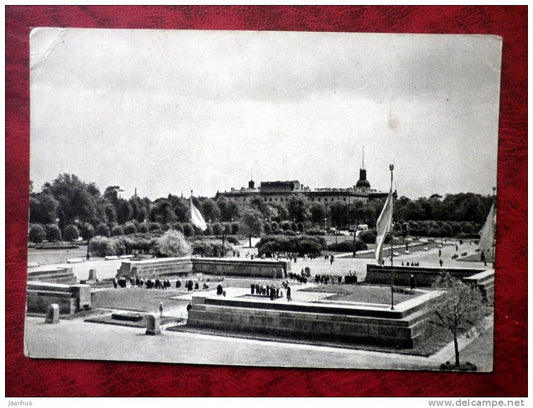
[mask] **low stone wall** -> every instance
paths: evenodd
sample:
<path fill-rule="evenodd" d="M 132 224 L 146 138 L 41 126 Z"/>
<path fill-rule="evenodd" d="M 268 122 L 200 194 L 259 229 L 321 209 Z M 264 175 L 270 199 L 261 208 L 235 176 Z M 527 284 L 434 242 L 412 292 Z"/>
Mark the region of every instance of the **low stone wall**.
<path fill-rule="evenodd" d="M 72 268 L 61 267 L 55 266 L 48 266 L 44 267 L 28 271 L 28 281 L 36 281 L 53 283 L 68 284 L 73 284 L 77 282 L 76 278 L 72 271 Z"/>
<path fill-rule="evenodd" d="M 91 297 L 90 286 L 78 284 L 74 285 L 68 285 L 34 281 L 29 281 L 27 285 L 27 311 L 34 313 L 46 313 L 47 309 L 50 304 L 59 304 L 60 313 L 65 314 L 71 314 L 81 310 L 91 308 Z"/>
<path fill-rule="evenodd" d="M 413 274 L 415 278 L 416 287 L 431 287 L 440 276 L 447 272 L 459 279 L 463 279 L 486 270 L 482 269 L 445 268 L 444 268 L 393 266 L 394 276 L 394 284 L 400 286 L 410 286 L 410 275 Z M 367 270 L 365 283 L 385 285 L 390 285 L 391 277 L 391 267 L 367 264 Z"/>
<path fill-rule="evenodd" d="M 468 277 L 463 278 L 464 282 L 477 286 L 480 290 L 485 300 L 493 305 L 494 299 L 494 276 L 495 278 L 494 270 L 487 270 Z"/>
<path fill-rule="evenodd" d="M 217 258 L 196 258 L 185 257 L 181 258 L 163 258 L 138 261 L 129 260 L 123 261 L 120 268 L 117 272 L 116 277 L 124 277 L 128 280 L 132 275 L 144 279 L 149 279 L 164 278 L 173 276 L 186 276 L 192 273 L 198 274 L 199 273 L 211 275 L 234 276 L 265 278 L 285 278 L 290 270 L 290 262 L 286 261 L 254 260 L 244 260 Z"/>
<path fill-rule="evenodd" d="M 287 261 L 261 260 L 241 260 L 217 258 L 192 258 L 193 273 L 200 273 L 214 275 L 252 277 L 263 278 L 285 278 L 291 270 L 291 263 Z"/>
<path fill-rule="evenodd" d="M 142 279 L 154 279 L 163 277 L 178 276 L 186 276 L 192 273 L 192 262 L 190 257 L 183 257 L 179 258 L 159 258 L 139 261 L 129 260 L 122 261 L 121 266 L 117 272 L 116 276 L 117 278 L 124 277 L 128 279 L 132 276 Z"/>
<path fill-rule="evenodd" d="M 262 334 L 316 341 L 329 341 L 379 345 L 398 348 L 411 348 L 420 344 L 427 336 L 427 329 L 429 314 L 428 304 L 441 296 L 442 292 L 434 291 L 398 305 L 395 311 L 386 308 L 302 303 L 275 303 L 256 300 L 193 297 L 192 306 L 188 316 L 187 326 L 220 330 Z"/>

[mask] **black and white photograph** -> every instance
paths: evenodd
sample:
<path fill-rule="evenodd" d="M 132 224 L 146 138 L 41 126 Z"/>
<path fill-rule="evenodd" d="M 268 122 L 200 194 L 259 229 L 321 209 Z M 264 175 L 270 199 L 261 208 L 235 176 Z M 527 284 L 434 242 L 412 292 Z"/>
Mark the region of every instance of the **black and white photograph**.
<path fill-rule="evenodd" d="M 502 38 L 486 35 L 391 34 L 311 32 L 34 28 L 30 37 L 30 164 L 28 254 L 24 351 L 29 358 L 128 361 L 231 366 L 493 372 L 493 361 L 498 131 Z"/>

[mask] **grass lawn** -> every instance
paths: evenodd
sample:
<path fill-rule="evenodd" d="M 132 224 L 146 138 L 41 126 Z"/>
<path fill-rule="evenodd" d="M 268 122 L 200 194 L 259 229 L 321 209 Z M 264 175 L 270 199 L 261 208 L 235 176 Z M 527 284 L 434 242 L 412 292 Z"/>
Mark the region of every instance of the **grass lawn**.
<path fill-rule="evenodd" d="M 93 309 L 102 308 L 128 310 L 147 312 L 152 312 L 159 309 L 158 308 L 161 301 L 167 307 L 183 305 L 189 301 L 173 299 L 171 298 L 188 292 L 174 289 L 169 290 L 153 289 L 121 288 L 119 289 L 112 289 L 93 293 L 92 302 Z M 201 290 L 196 290 L 195 293 L 203 291 Z"/>
<path fill-rule="evenodd" d="M 333 293 L 335 294 L 324 299 L 328 300 L 383 304 L 389 304 L 391 295 L 389 287 L 381 286 L 357 285 L 318 285 L 311 288 L 302 289 L 302 291 L 329 293 Z M 394 296 L 394 304 L 398 304 L 421 295 L 421 293 L 415 292 L 411 294 L 407 293 L 399 293 L 395 291 Z"/>

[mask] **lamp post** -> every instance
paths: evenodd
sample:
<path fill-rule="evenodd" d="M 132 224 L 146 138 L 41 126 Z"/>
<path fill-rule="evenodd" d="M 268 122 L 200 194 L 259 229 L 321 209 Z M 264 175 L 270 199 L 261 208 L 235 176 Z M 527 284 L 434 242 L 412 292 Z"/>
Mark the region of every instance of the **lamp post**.
<path fill-rule="evenodd" d="M 393 258 L 394 254 L 393 253 L 393 207 L 394 209 L 393 203 L 394 197 L 392 192 L 393 184 L 393 175 L 394 165 L 390 163 L 389 167 L 391 174 L 391 201 L 392 199 L 391 206 L 391 213 L 392 211 L 391 218 L 390 232 L 391 246 L 390 252 L 391 262 L 391 310 L 394 310 L 394 279 Z"/>

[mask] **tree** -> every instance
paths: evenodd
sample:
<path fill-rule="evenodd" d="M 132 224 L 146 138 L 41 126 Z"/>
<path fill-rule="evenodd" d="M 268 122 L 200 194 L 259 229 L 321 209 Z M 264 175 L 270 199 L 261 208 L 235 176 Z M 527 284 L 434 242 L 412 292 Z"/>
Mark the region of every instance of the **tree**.
<path fill-rule="evenodd" d="M 168 230 L 163 236 L 158 239 L 157 247 L 158 253 L 164 256 L 173 257 L 181 257 L 186 256 L 191 254 L 191 248 L 189 244 L 182 233 L 178 231 L 174 230 Z"/>
<path fill-rule="evenodd" d="M 93 226 L 89 223 L 83 223 L 81 229 L 81 235 L 83 239 L 88 241 L 89 240 L 95 236 L 95 230 Z"/>
<path fill-rule="evenodd" d="M 43 187 L 44 191 L 50 191 L 54 198 L 59 202 L 57 210 L 57 215 L 60 220 L 59 225 L 64 226 L 73 223 L 77 220 L 84 221 L 88 221 L 94 217 L 96 213 L 96 203 L 95 196 L 89 192 L 88 185 L 80 180 L 76 175 L 62 174 L 57 177 L 50 186 Z"/>
<path fill-rule="evenodd" d="M 41 225 L 37 224 L 30 226 L 29 235 L 29 241 L 35 243 L 41 243 L 45 238 L 46 240 L 46 233 L 44 229 Z"/>
<path fill-rule="evenodd" d="M 219 197 L 217 200 L 217 204 L 219 208 L 220 212 L 220 220 L 228 222 L 240 218 L 240 210 L 238 206 L 234 200 L 227 199 L 226 197 Z"/>
<path fill-rule="evenodd" d="M 64 240 L 67 241 L 73 241 L 78 239 L 79 237 L 79 233 L 78 228 L 74 225 L 70 224 L 65 228 L 64 233 Z"/>
<path fill-rule="evenodd" d="M 246 209 L 243 214 L 240 221 L 240 229 L 242 234 L 249 237 L 249 244 L 251 248 L 251 240 L 252 236 L 259 236 L 262 231 L 262 215 L 259 211 L 252 209 Z"/>
<path fill-rule="evenodd" d="M 137 229 L 135 225 L 132 221 L 128 221 L 123 225 L 124 233 L 127 235 L 133 234 L 137 232 Z"/>
<path fill-rule="evenodd" d="M 125 234 L 124 231 L 124 229 L 120 226 L 116 225 L 118 226 L 114 226 L 111 230 L 111 236 L 121 236 Z"/>
<path fill-rule="evenodd" d="M 217 204 L 214 200 L 208 198 L 206 199 L 205 199 L 201 202 L 200 209 L 203 215 L 205 220 L 211 220 L 211 222 L 214 222 L 219 220 L 221 212 Z"/>
<path fill-rule="evenodd" d="M 96 230 L 96 234 L 97 236 L 110 237 L 110 230 L 106 223 L 101 223 L 97 226 Z"/>
<path fill-rule="evenodd" d="M 311 221 L 316 224 L 323 225 L 324 221 L 325 217 L 326 219 L 328 214 L 325 206 L 321 203 L 313 203 L 311 206 L 310 211 L 311 217 Z"/>
<path fill-rule="evenodd" d="M 57 216 L 57 210 L 59 203 L 51 194 L 40 193 L 38 194 L 32 194 L 30 198 L 30 223 L 38 223 L 47 224 L 56 222 Z"/>
<path fill-rule="evenodd" d="M 307 221 L 310 215 L 309 212 L 309 204 L 306 198 L 302 195 L 296 195 L 289 200 L 287 207 L 289 214 L 290 219 L 296 222 L 302 222 Z"/>
<path fill-rule="evenodd" d="M 46 227 L 46 237 L 49 242 L 53 242 L 60 241 L 61 239 L 61 231 L 59 228 L 56 224 L 48 224 Z"/>
<path fill-rule="evenodd" d="M 433 311 L 437 318 L 434 323 L 450 331 L 453 335 L 455 354 L 455 366 L 460 367 L 460 359 L 458 341 L 458 337 L 474 325 L 479 324 L 484 316 L 485 308 L 482 295 L 477 287 L 471 287 L 447 273 L 438 279 L 434 286 L 447 292 L 433 306 Z"/>

